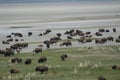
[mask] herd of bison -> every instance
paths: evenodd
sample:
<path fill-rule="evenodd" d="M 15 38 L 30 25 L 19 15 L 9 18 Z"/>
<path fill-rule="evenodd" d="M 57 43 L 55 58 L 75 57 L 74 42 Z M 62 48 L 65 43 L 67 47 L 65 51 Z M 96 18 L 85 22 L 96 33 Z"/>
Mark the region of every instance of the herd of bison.
<path fill-rule="evenodd" d="M 73 29 L 66 31 L 65 30 L 64 34 L 58 33 L 56 33 L 56 36 L 44 41 L 43 40 L 44 45 L 38 45 L 38 47 L 34 49 L 33 50 L 33 54 L 42 52 L 42 49 L 45 44 L 46 48 L 50 48 L 50 46 L 54 45 L 52 44 L 56 44 L 59 40 L 59 43 L 61 40 L 60 47 L 65 46 L 67 47 L 72 46 L 72 40 L 74 40 L 73 36 L 79 36 L 79 39 L 77 39 L 79 43 L 83 43 L 83 44 L 92 42 L 93 40 L 97 46 L 97 44 L 103 44 L 109 41 L 114 41 L 118 43 L 120 43 L 120 35 L 118 35 L 117 39 L 113 39 L 115 38 L 112 36 L 111 36 L 100 38 L 93 38 L 93 34 L 92 35 L 90 31 L 86 32 L 81 31 L 83 30 L 78 30 Z M 24 48 L 28 48 L 29 44 L 29 43 L 24 42 L 23 35 L 22 33 L 17 32 L 15 33 L 11 33 L 10 35 L 6 35 L 6 40 L 5 40 L 0 43 L 5 44 L 11 44 L 11 42 L 15 42 L 16 43 L 7 48 L 3 50 L 0 50 L 0 55 L 3 55 L 5 57 L 14 56 L 15 52 L 20 53 L 20 49 L 21 50 Z M 115 33 L 117 32 L 116 28 L 111 29 L 113 30 L 106 29 L 100 28 L 102 29 L 97 29 L 99 30 L 95 32 L 94 35 L 97 37 L 97 36 L 101 36 L 102 37 L 103 35 L 103 33 L 107 33 L 111 32 Z M 35 69 L 35 71 L 38 71 L 42 73 L 46 72 L 47 74 L 48 68 L 49 67 L 43 66 L 37 66 Z M 11 61 L 11 63 L 21 63 L 23 62 L 21 58 L 12 58 Z M 43 36 L 48 34 L 53 31 L 49 29 L 48 29 L 44 32 L 37 35 L 39 36 Z M 42 57 L 38 59 L 38 63 L 43 63 L 43 62 L 47 61 L 47 57 Z M 33 60 L 29 58 L 24 61 L 24 64 L 28 65 L 31 64 L 32 61 Z M 64 54 L 60 56 L 62 61 L 66 61 L 65 60 L 68 56 L 65 54 Z M 14 73 L 19 73 L 19 70 L 13 69 L 12 70 L 11 68 L 10 73 L 16 74 Z M 120 69 L 120 66 L 114 65 L 113 64 L 112 69 Z M 61 37 L 63 35 L 67 35 L 67 40 L 62 40 Z M 99 76 L 101 77 L 98 77 L 98 80 L 106 80 L 103 76 Z M 34 33 L 32 32 L 28 32 L 28 37 L 31 37 Z M 20 36 L 21 40 L 17 39 L 18 36 L 18 39 Z M 15 41 L 13 37 L 17 38 L 15 39 Z"/>

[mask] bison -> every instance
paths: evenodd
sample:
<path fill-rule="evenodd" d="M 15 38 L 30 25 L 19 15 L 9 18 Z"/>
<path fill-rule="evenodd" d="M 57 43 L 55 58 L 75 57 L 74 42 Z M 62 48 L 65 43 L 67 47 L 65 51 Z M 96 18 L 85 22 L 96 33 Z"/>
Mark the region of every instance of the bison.
<path fill-rule="evenodd" d="M 58 40 L 50 40 L 50 44 L 54 45 L 53 44 L 55 43 L 56 45 L 57 41 Z"/>
<path fill-rule="evenodd" d="M 116 43 L 117 41 L 119 44 L 120 40 L 120 39 L 116 39 Z"/>
<path fill-rule="evenodd" d="M 112 68 L 112 69 L 116 70 L 114 69 L 120 69 L 120 66 L 116 65 L 113 65 Z"/>
<path fill-rule="evenodd" d="M 42 48 L 35 48 L 33 51 L 33 52 L 38 53 L 42 52 Z"/>
<path fill-rule="evenodd" d="M 95 35 L 98 36 L 103 36 L 100 32 L 96 32 Z"/>
<path fill-rule="evenodd" d="M 62 34 L 60 33 L 55 34 L 58 35 L 56 36 L 60 38 Z"/>
<path fill-rule="evenodd" d="M 105 32 L 105 29 L 102 28 L 97 31 L 101 32 Z"/>
<path fill-rule="evenodd" d="M 66 45 L 66 47 L 71 46 L 72 46 L 72 44 L 70 40 L 69 40 L 67 41 L 66 41 L 60 44 L 60 46 L 62 46 Z"/>
<path fill-rule="evenodd" d="M 73 37 L 69 36 L 67 36 L 67 39 L 73 39 Z"/>
<path fill-rule="evenodd" d="M 15 62 L 19 63 L 22 63 L 22 59 L 20 58 L 13 58 L 12 60 L 11 58 L 11 63 L 17 63 Z"/>
<path fill-rule="evenodd" d="M 48 60 L 47 59 L 46 57 L 42 57 L 38 59 L 38 63 L 42 63 Z"/>
<path fill-rule="evenodd" d="M 50 28 L 49 30 L 48 28 L 43 34 L 45 35 L 51 32 Z"/>
<path fill-rule="evenodd" d="M 80 42 L 83 43 L 84 43 L 85 38 L 84 37 L 80 37 L 80 39 L 78 39 L 79 44 Z"/>
<path fill-rule="evenodd" d="M 12 33 L 12 35 L 19 37 L 23 37 L 22 33 Z"/>
<path fill-rule="evenodd" d="M 116 32 L 116 28 L 113 28 L 113 32 L 115 33 Z"/>
<path fill-rule="evenodd" d="M 76 34 L 78 34 L 83 33 L 81 30 L 76 30 Z"/>
<path fill-rule="evenodd" d="M 119 34 L 118 39 L 120 39 L 120 35 Z"/>
<path fill-rule="evenodd" d="M 39 66 L 35 68 L 35 71 L 37 71 L 41 72 L 42 75 L 45 71 L 47 74 L 48 68 L 49 67 L 43 66 Z"/>
<path fill-rule="evenodd" d="M 7 41 L 2 41 L 2 44 L 11 44 Z"/>
<path fill-rule="evenodd" d="M 29 38 L 32 34 L 32 32 L 28 32 L 28 36 Z"/>
<path fill-rule="evenodd" d="M 105 32 L 110 32 L 107 28 Z"/>
<path fill-rule="evenodd" d="M 17 43 L 10 46 L 10 48 L 14 50 L 20 49 L 23 48 L 28 48 L 28 43 Z"/>
<path fill-rule="evenodd" d="M 44 34 L 41 33 L 37 36 L 42 36 Z"/>
<path fill-rule="evenodd" d="M 111 36 L 108 36 L 107 39 L 109 41 L 113 41 L 115 39 Z"/>
<path fill-rule="evenodd" d="M 106 78 L 102 76 L 100 76 L 99 75 L 98 80 L 106 80 Z"/>
<path fill-rule="evenodd" d="M 3 53 L 5 57 L 10 57 L 8 56 L 14 55 L 14 51 L 13 51 L 10 49 L 4 49 L 6 50 L 2 50 L 2 55 Z"/>
<path fill-rule="evenodd" d="M 7 39 L 7 42 L 12 42 L 13 40 L 13 38 L 9 38 L 11 39 Z"/>
<path fill-rule="evenodd" d="M 95 42 L 97 44 L 102 44 L 108 41 L 107 40 L 106 38 L 102 38 L 100 39 L 96 39 Z"/>
<path fill-rule="evenodd" d="M 18 42 L 20 40 L 16 39 L 15 38 L 15 42 Z"/>
<path fill-rule="evenodd" d="M 11 35 L 7 35 L 6 38 L 11 38 Z"/>
<path fill-rule="evenodd" d="M 44 43 L 48 49 L 49 47 L 50 49 L 50 41 L 49 40 L 45 40 Z"/>
<path fill-rule="evenodd" d="M 61 54 L 61 60 L 63 61 L 68 57 L 67 54 L 63 54 L 62 56 Z"/>
<path fill-rule="evenodd" d="M 15 74 L 21 72 L 19 70 L 15 69 L 11 69 L 10 72 L 11 74 Z"/>
<path fill-rule="evenodd" d="M 25 64 L 31 64 L 32 60 L 32 59 L 29 58 L 25 60 Z"/>

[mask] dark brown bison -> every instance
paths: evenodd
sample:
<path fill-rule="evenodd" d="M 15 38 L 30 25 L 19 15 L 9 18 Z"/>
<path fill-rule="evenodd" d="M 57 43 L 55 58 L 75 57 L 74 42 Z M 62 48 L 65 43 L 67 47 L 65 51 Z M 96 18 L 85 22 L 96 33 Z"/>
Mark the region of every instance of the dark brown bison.
<path fill-rule="evenodd" d="M 98 36 L 103 36 L 100 32 L 96 32 L 95 35 Z"/>
<path fill-rule="evenodd" d="M 50 44 L 52 44 L 52 45 L 57 43 L 57 40 L 50 40 Z"/>
<path fill-rule="evenodd" d="M 22 33 L 12 33 L 12 35 L 19 37 L 23 37 Z"/>
<path fill-rule="evenodd" d="M 43 66 L 39 66 L 35 68 L 35 71 L 37 71 L 41 72 L 42 75 L 45 71 L 47 74 L 48 68 L 49 67 Z"/>
<path fill-rule="evenodd" d="M 28 48 L 28 43 L 17 43 L 10 46 L 10 48 L 14 50 L 25 48 Z"/>
<path fill-rule="evenodd" d="M 76 30 L 72 29 L 68 32 L 72 33 L 75 32 L 75 31 Z"/>
<path fill-rule="evenodd" d="M 73 37 L 69 36 L 67 36 L 67 39 L 73 39 Z"/>
<path fill-rule="evenodd" d="M 80 30 L 76 30 L 77 35 L 81 33 L 84 33 Z"/>
<path fill-rule="evenodd" d="M 11 44 L 7 41 L 2 41 L 2 44 Z"/>
<path fill-rule="evenodd" d="M 117 41 L 119 44 L 120 40 L 120 39 L 116 39 L 116 43 Z"/>
<path fill-rule="evenodd" d="M 6 38 L 11 38 L 11 35 L 7 35 Z"/>
<path fill-rule="evenodd" d="M 75 33 L 75 30 L 73 29 L 70 30 L 65 32 L 64 34 L 70 34 L 72 37 L 72 33 Z"/>
<path fill-rule="evenodd" d="M 108 36 L 107 39 L 109 41 L 113 41 L 115 39 L 111 36 Z"/>
<path fill-rule="evenodd" d="M 64 46 L 65 45 L 67 47 L 72 46 L 72 44 L 70 40 L 68 40 L 60 44 L 60 46 Z"/>
<path fill-rule="evenodd" d="M 50 41 L 49 40 L 45 40 L 44 43 L 45 44 L 50 44 Z"/>
<path fill-rule="evenodd" d="M 47 61 L 47 58 L 46 57 L 42 57 L 38 59 L 38 63 L 42 63 Z"/>
<path fill-rule="evenodd" d="M 45 35 L 51 32 L 51 31 L 52 30 L 48 29 L 42 34 Z"/>
<path fill-rule="evenodd" d="M 25 60 L 25 64 L 31 64 L 32 60 L 32 59 L 29 58 Z"/>
<path fill-rule="evenodd" d="M 49 40 L 45 40 L 44 43 L 48 49 L 49 47 L 50 49 L 50 41 Z"/>
<path fill-rule="evenodd" d="M 113 65 L 112 68 L 112 69 L 116 70 L 114 69 L 120 69 L 120 66 L 116 65 Z"/>
<path fill-rule="evenodd" d="M 87 31 L 89 32 L 84 33 L 87 35 L 91 34 L 91 32 Z"/>
<path fill-rule="evenodd" d="M 11 74 L 15 74 L 21 72 L 19 70 L 15 69 L 11 69 L 10 72 Z"/>
<path fill-rule="evenodd" d="M 65 35 L 70 33 L 71 32 L 67 31 L 64 33 Z"/>
<path fill-rule="evenodd" d="M 2 54 L 6 57 L 13 56 L 14 55 L 14 51 L 12 51 L 12 50 L 7 48 L 7 49 L 1 51 Z"/>
<path fill-rule="evenodd" d="M 120 39 L 120 35 L 119 34 L 118 39 Z"/>
<path fill-rule="evenodd" d="M 28 48 L 28 43 L 21 43 L 21 47 L 24 48 Z"/>
<path fill-rule="evenodd" d="M 85 38 L 84 37 L 80 37 L 80 39 L 78 39 L 79 44 L 80 42 L 83 43 L 84 43 Z"/>
<path fill-rule="evenodd" d="M 61 54 L 61 60 L 63 61 L 68 57 L 67 54 L 63 54 L 62 56 Z"/>
<path fill-rule="evenodd" d="M 81 36 L 85 36 L 85 33 L 80 33 L 77 35 Z"/>
<path fill-rule="evenodd" d="M 12 42 L 13 40 L 13 38 L 8 39 L 5 41 L 9 42 Z"/>
<path fill-rule="evenodd" d="M 61 37 L 62 34 L 60 33 L 55 34 L 58 36 L 56 37 Z"/>
<path fill-rule="evenodd" d="M 110 32 L 107 28 L 105 32 Z"/>
<path fill-rule="evenodd" d="M 57 41 L 62 39 L 59 37 L 53 37 L 49 39 L 51 40 L 49 41 L 54 40 L 56 40 Z"/>
<path fill-rule="evenodd" d="M 106 80 L 106 78 L 102 76 L 100 76 L 99 75 L 98 80 Z"/>
<path fill-rule="evenodd" d="M 33 51 L 33 52 L 38 53 L 42 52 L 42 48 L 35 48 Z"/>
<path fill-rule="evenodd" d="M 42 36 L 44 34 L 41 33 L 37 36 Z"/>
<path fill-rule="evenodd" d="M 116 28 L 113 28 L 113 32 L 115 33 L 116 32 Z"/>
<path fill-rule="evenodd" d="M 28 36 L 29 38 L 32 34 L 32 32 L 28 32 Z"/>
<path fill-rule="evenodd" d="M 22 59 L 20 58 L 13 58 L 12 60 L 11 58 L 11 63 L 17 63 L 15 62 L 19 63 L 22 63 Z"/>
<path fill-rule="evenodd" d="M 14 44 L 9 47 L 13 50 L 16 50 L 21 47 L 17 44 Z"/>
<path fill-rule="evenodd" d="M 101 32 L 105 32 L 105 29 L 102 28 L 97 31 Z"/>
<path fill-rule="evenodd" d="M 54 44 L 55 42 L 55 44 L 60 40 L 62 39 L 59 37 L 53 37 L 51 38 L 50 39 L 47 44 Z"/>
<path fill-rule="evenodd" d="M 106 38 L 102 38 L 100 39 L 96 39 L 95 42 L 97 44 L 102 44 L 107 42 L 107 39 Z"/>
<path fill-rule="evenodd" d="M 20 39 L 15 39 L 15 42 L 18 42 L 19 40 Z"/>

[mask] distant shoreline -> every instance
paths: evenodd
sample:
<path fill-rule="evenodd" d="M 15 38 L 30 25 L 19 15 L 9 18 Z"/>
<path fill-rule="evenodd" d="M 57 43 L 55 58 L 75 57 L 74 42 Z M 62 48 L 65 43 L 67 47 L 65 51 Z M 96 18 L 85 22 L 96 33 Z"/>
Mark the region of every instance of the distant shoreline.
<path fill-rule="evenodd" d="M 0 21 L 0 26 L 3 25 L 7 25 L 11 24 L 9 25 L 14 24 L 27 24 L 31 23 L 29 24 L 36 23 L 42 24 L 53 23 L 65 22 L 69 22 L 74 21 L 72 22 L 77 21 L 88 21 L 97 20 L 95 21 L 104 20 L 120 20 L 120 15 L 115 15 L 111 16 L 95 16 L 81 17 L 71 17 L 61 18 L 53 19 L 46 21 L 42 20 L 44 21 L 37 20 L 33 21 L 35 20 L 31 21 L 24 21 L 20 22 L 22 21 L 16 22 L 2 23 Z M 15 27 L 17 26 L 13 26 L 10 28 L 29 28 L 32 26 L 27 25 L 29 26 L 21 26 Z"/>

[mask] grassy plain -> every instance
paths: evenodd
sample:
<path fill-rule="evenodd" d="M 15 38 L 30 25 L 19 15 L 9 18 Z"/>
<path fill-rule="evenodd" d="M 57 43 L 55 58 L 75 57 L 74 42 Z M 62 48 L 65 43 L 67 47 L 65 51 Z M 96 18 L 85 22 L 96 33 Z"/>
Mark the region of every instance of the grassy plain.
<path fill-rule="evenodd" d="M 98 75 L 99 76 L 103 76 L 108 80 L 120 80 L 120 70 L 112 70 L 111 67 L 113 64 L 120 65 L 120 46 L 98 46 L 96 47 L 86 47 L 72 48 L 54 49 L 49 49 L 45 50 L 41 53 L 33 55 L 33 53 L 32 52 L 28 53 L 25 53 L 15 54 L 15 56 L 7 57 L 3 57 L 1 54 L 0 57 L 0 80 L 97 80 Z M 40 66 L 38 65 L 44 65 L 49 67 L 49 69 L 47 73 L 41 74 L 40 72 L 36 72 L 35 70 L 36 66 Z M 23 59 L 23 63 L 19 64 L 18 63 L 14 64 L 12 64 L 10 63 L 10 59 L 14 57 L 19 57 Z M 46 56 L 47 58 L 47 62 L 43 63 L 38 63 L 37 60 L 42 56 Z M 19 69 L 20 73 L 16 74 L 10 74 L 10 72 L 9 72 L 11 68 Z M 32 64 L 28 65 L 25 65 L 24 62 L 26 58 L 32 58 Z M 61 60 L 60 56 L 63 54 L 67 54 L 68 56 L 68 57 L 65 61 L 61 61 Z"/>

